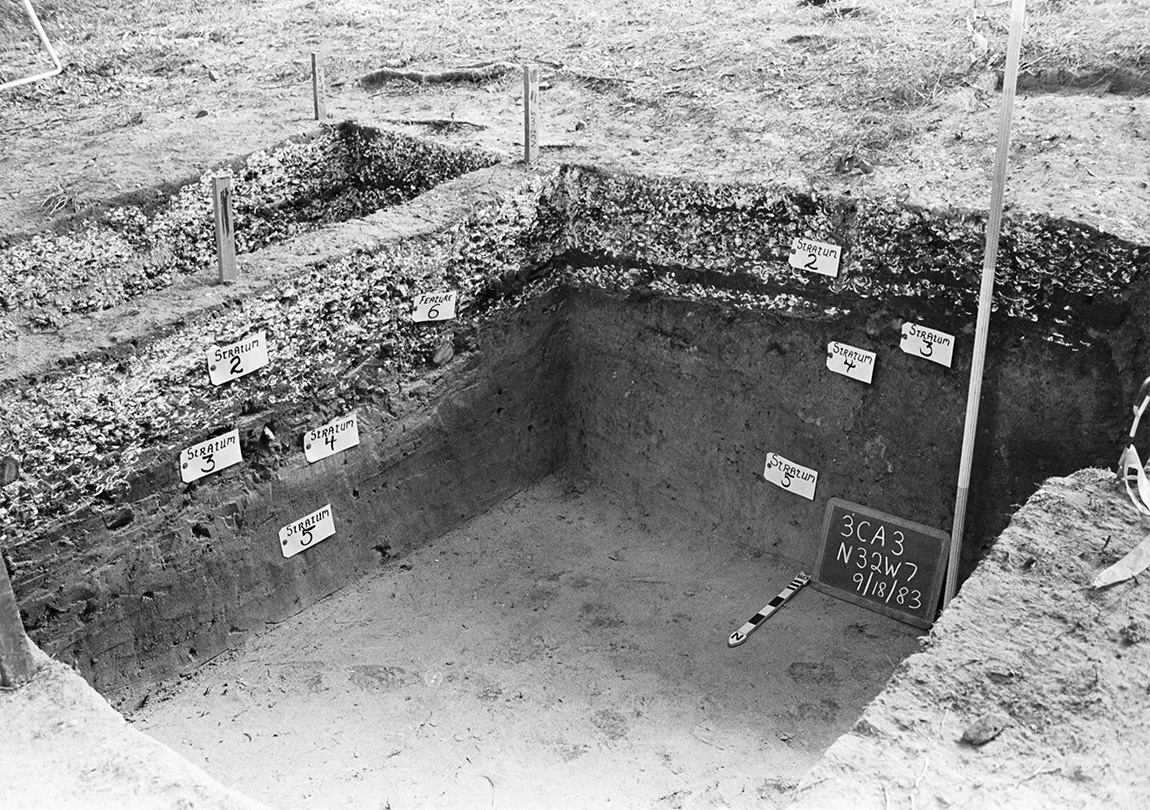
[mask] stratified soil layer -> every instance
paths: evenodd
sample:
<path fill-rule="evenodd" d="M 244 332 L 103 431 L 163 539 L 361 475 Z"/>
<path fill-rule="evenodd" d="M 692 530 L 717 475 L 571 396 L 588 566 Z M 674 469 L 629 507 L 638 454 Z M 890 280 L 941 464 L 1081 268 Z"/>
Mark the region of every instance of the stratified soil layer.
<path fill-rule="evenodd" d="M 705 530 L 811 566 L 826 499 L 841 497 L 942 529 L 950 524 L 972 340 L 968 324 L 980 218 L 968 212 L 928 211 L 889 201 L 855 201 L 772 187 L 659 181 L 569 166 L 546 174 L 499 165 L 447 182 L 412 202 L 259 250 L 246 257 L 244 283 L 225 293 L 198 280 L 140 294 L 97 315 L 69 315 L 59 334 L 27 334 L 14 341 L 19 365 L 0 394 L 13 419 L 3 450 L 19 456 L 24 474 L 0 493 L 6 554 L 29 632 L 46 650 L 76 665 L 100 690 L 121 697 L 204 662 L 568 463 L 635 501 L 648 500 Z M 1011 219 L 979 435 L 962 573 L 966 573 L 1012 512 L 1047 476 L 1109 462 L 1132 392 L 1129 374 L 1145 336 L 1147 249 L 1120 239 L 1042 216 Z M 273 348 L 270 366 L 221 388 L 207 382 L 203 351 L 262 330 Z M 277 529 L 330 502 L 349 542 L 286 561 L 279 556 Z M 188 486 L 178 480 L 179 451 L 237 427 L 245 463 Z M 307 429 L 354 410 L 364 422 L 363 446 L 317 465 L 304 461 L 300 440 Z M 900 350 L 902 328 L 913 321 L 953 332 L 957 345 L 950 368 Z M 768 452 L 821 472 L 813 502 L 781 492 L 761 479 Z M 792 267 L 787 254 L 794 237 L 828 239 L 843 247 L 842 268 L 833 279 Z M 827 345 L 834 340 L 876 352 L 876 374 L 870 386 L 826 370 Z M 448 323 L 412 324 L 409 305 L 415 293 L 458 290 L 459 318 Z M 343 138 L 392 143 L 362 127 L 345 128 Z M 384 527 L 384 542 L 356 533 L 366 525 Z M 105 336 L 104 348 L 93 352 L 88 329 Z"/>

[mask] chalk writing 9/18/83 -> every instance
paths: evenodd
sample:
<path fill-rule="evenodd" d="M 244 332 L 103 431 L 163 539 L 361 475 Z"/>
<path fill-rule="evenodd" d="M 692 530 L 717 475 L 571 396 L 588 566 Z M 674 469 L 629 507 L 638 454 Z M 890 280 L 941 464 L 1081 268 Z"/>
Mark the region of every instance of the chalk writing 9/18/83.
<path fill-rule="evenodd" d="M 862 547 L 850 546 L 841 540 L 835 560 L 858 568 L 852 578 L 856 591 L 865 597 L 876 598 L 888 604 L 893 601 L 898 606 L 913 610 L 921 607 L 921 591 L 909 589 L 907 584 L 917 576 L 919 565 L 901 558 L 905 550 L 905 536 L 902 531 L 895 529 L 887 536 L 887 526 L 881 523 L 872 532 L 870 520 L 860 520 L 849 513 L 842 516 L 840 537 L 860 543 Z M 900 580 L 905 584 L 899 588 Z"/>
<path fill-rule="evenodd" d="M 898 579 L 889 583 L 882 579 L 875 580 L 873 570 L 864 578 L 863 572 L 856 572 L 852 577 L 856 591 L 865 597 L 869 595 L 889 604 L 893 601 L 899 606 L 912 610 L 921 608 L 921 593 L 918 589 L 912 590 L 907 586 L 899 587 Z"/>

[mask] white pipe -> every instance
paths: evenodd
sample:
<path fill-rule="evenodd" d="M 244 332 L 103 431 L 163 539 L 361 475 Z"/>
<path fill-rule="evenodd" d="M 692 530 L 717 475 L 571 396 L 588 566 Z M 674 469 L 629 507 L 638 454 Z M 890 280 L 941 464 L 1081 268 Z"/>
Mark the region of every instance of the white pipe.
<path fill-rule="evenodd" d="M 944 609 L 955 594 L 956 590 L 980 400 L 995 276 L 997 253 L 1001 223 L 1014 98 L 1016 88 L 1025 13 L 1025 0 L 1012 0 L 1011 19 L 1006 68 L 1004 79 L 998 143 L 995 163 L 975 335 L 958 484 L 950 545 L 949 563 L 943 602 Z"/>
<path fill-rule="evenodd" d="M 30 76 L 6 82 L 0 85 L 0 90 L 26 84 L 57 75 L 62 72 L 63 67 L 58 55 L 47 36 L 33 8 L 30 0 L 23 0 L 23 4 L 27 14 L 43 45 L 54 63 L 55 67 L 51 70 Z"/>

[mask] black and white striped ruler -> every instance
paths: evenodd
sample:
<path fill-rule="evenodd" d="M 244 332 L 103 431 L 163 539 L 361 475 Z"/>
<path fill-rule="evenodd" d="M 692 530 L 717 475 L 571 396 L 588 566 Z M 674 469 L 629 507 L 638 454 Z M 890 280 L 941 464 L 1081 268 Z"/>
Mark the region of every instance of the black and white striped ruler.
<path fill-rule="evenodd" d="M 728 647 L 734 647 L 744 643 L 752 632 L 763 622 L 781 607 L 811 580 L 810 575 L 800 572 L 789 585 L 743 625 L 728 637 Z"/>

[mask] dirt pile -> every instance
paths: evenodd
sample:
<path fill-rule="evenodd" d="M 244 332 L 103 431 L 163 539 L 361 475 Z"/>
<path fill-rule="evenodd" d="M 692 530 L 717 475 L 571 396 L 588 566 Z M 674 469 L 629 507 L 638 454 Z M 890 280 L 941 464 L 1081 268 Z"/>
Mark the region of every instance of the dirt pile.
<path fill-rule="evenodd" d="M 1144 753 L 1150 743 L 1148 700 L 1150 594 L 1144 576 L 1100 591 L 1088 587 L 1092 578 L 1143 539 L 1147 523 L 1134 510 L 1112 471 L 1084 470 L 1067 478 L 1051 479 L 1019 511 L 934 628 L 925 651 L 909 657 L 851 730 L 830 747 L 822 760 L 804 779 L 793 808 L 883 808 L 902 805 L 990 808 L 1070 807 L 1136 809 L 1150 802 L 1150 789 L 1145 778 Z"/>

